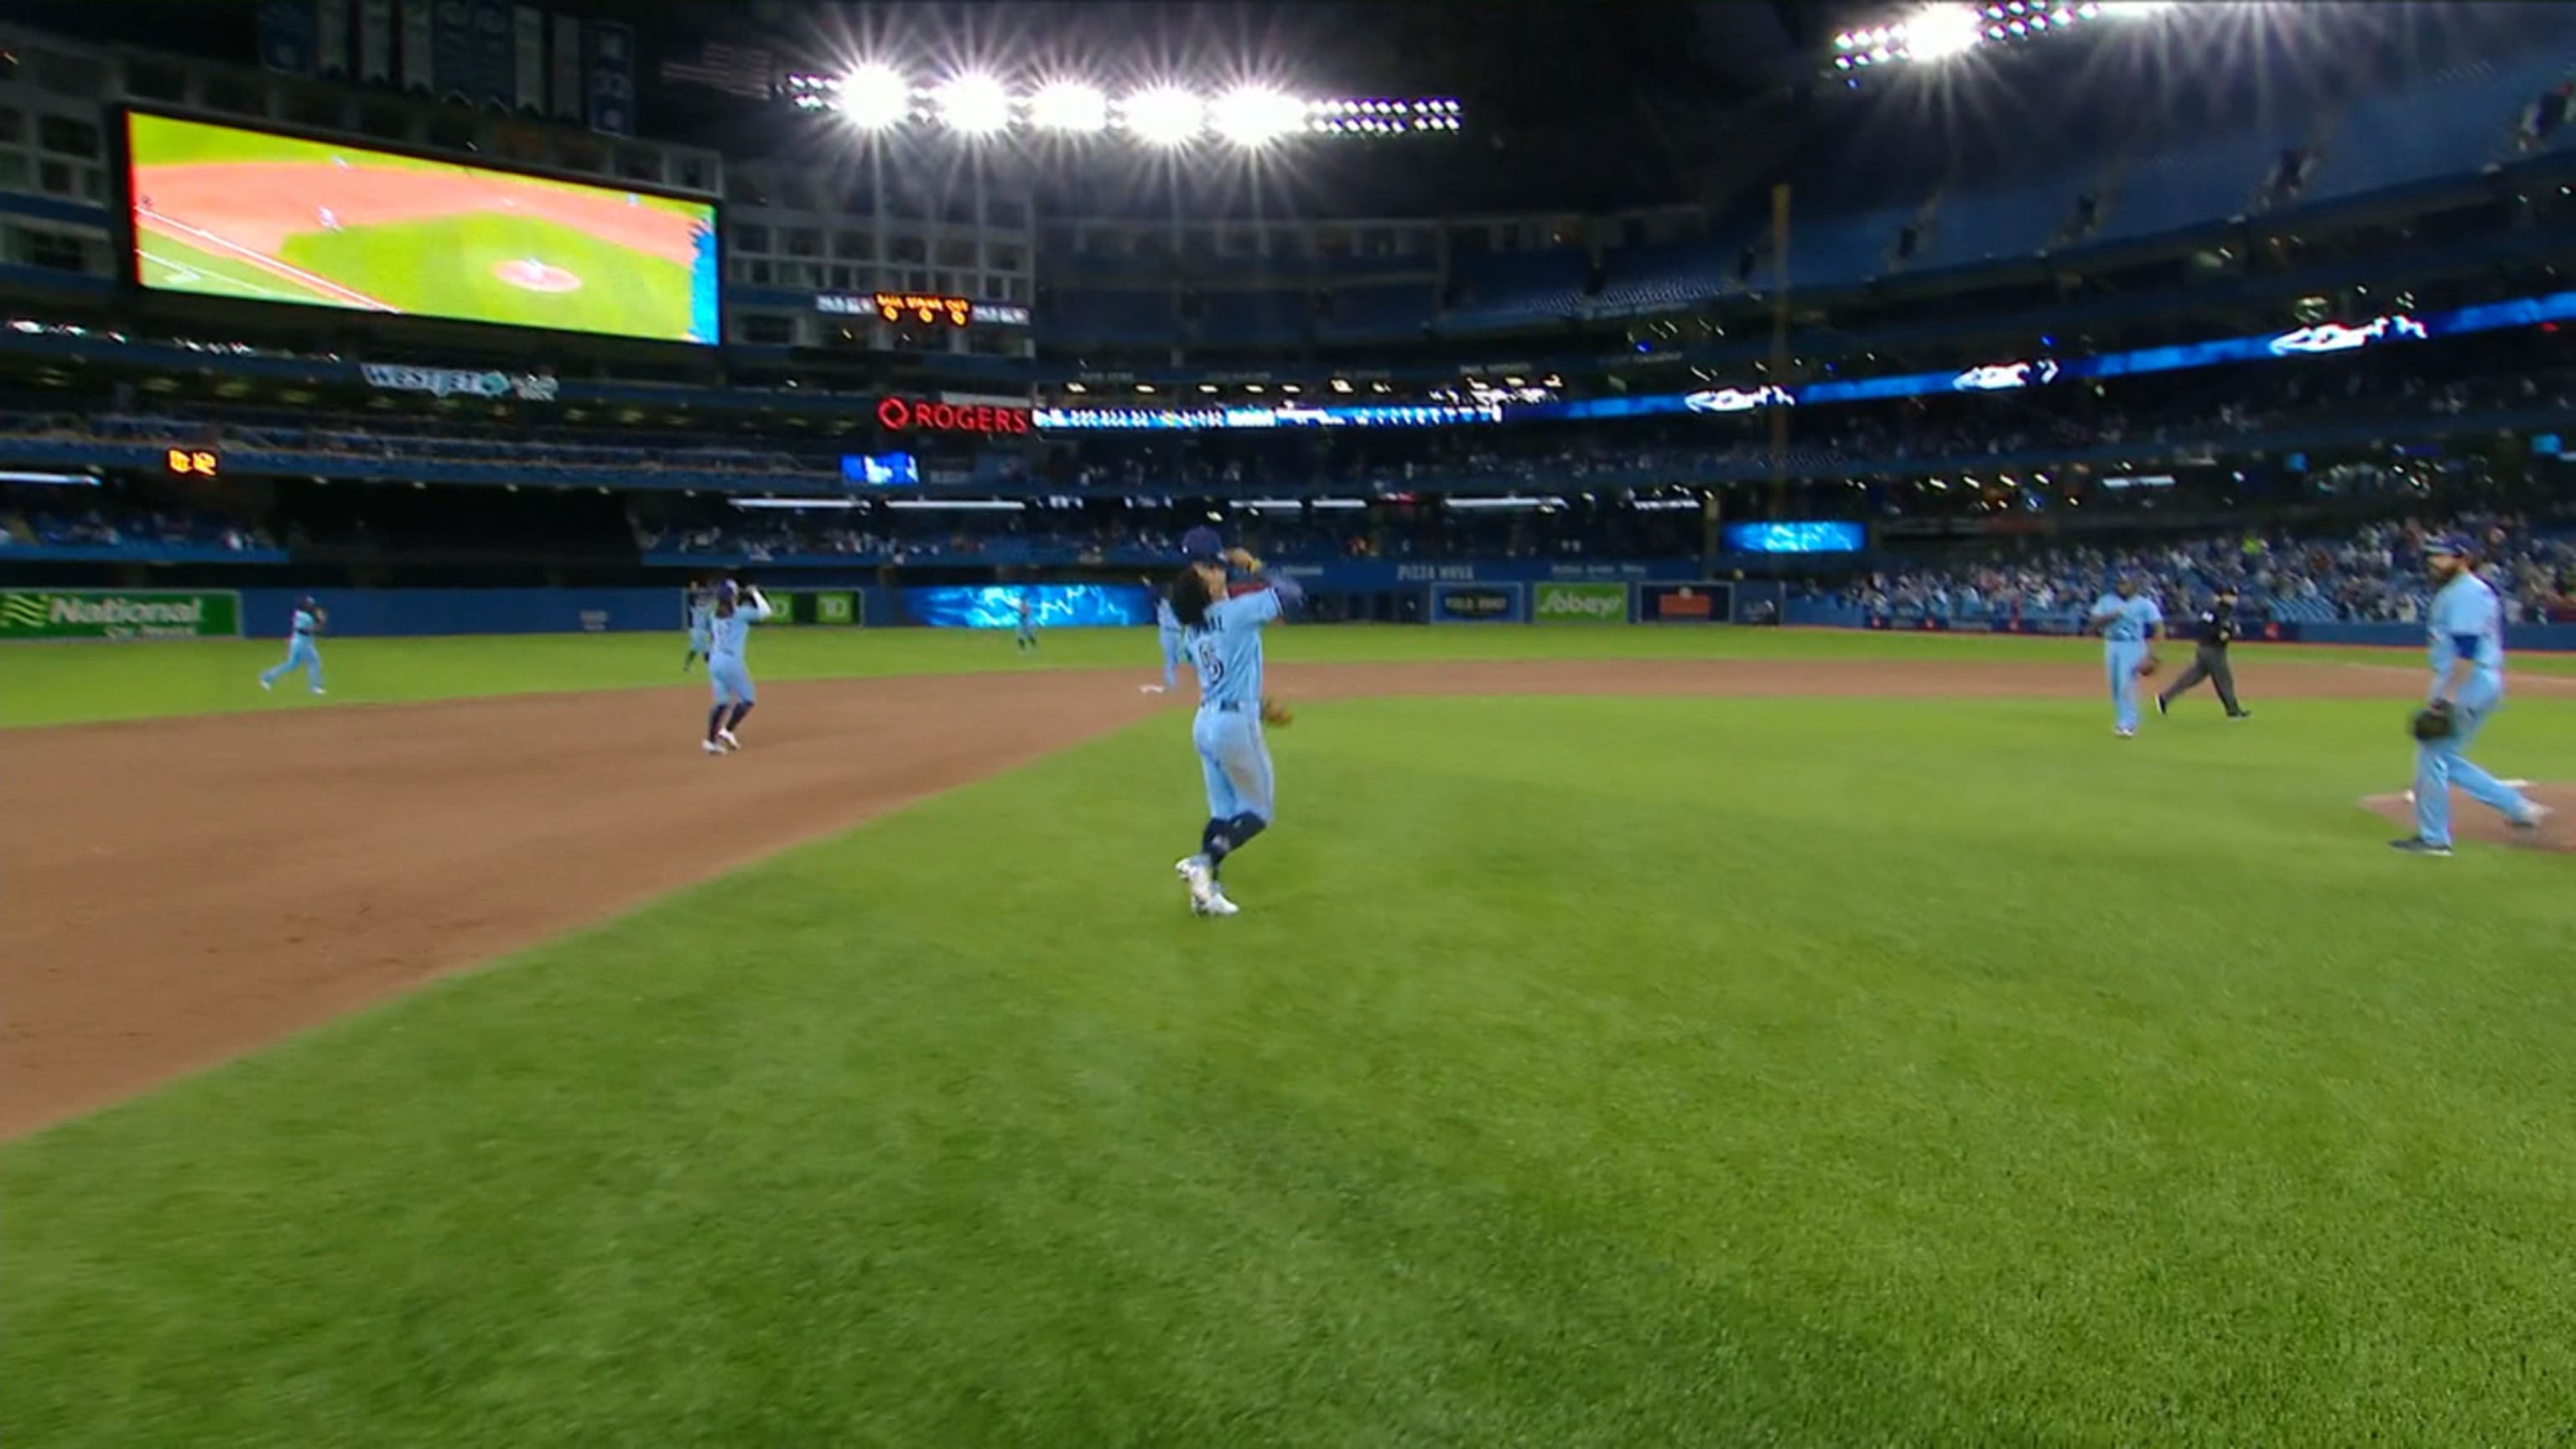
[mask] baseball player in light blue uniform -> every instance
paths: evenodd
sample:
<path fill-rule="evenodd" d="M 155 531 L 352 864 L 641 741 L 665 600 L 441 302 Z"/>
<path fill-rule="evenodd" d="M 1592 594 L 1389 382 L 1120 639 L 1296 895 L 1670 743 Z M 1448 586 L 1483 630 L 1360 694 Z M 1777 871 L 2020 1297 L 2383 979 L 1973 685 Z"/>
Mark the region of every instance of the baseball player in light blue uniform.
<path fill-rule="evenodd" d="M 687 596 L 686 613 L 688 636 L 688 652 L 684 654 L 683 673 L 697 659 L 707 657 L 710 652 L 714 607 L 711 593 L 693 584 Z"/>
<path fill-rule="evenodd" d="M 2418 854 L 2446 857 L 2452 853 L 2450 788 L 2455 784 L 2473 799 L 2502 813 L 2516 829 L 2537 829 L 2547 811 L 2466 759 L 2464 752 L 2505 699 L 2503 613 L 2494 589 L 2470 569 L 2470 544 L 2458 537 L 2431 540 L 2426 549 L 2428 571 L 2439 586 L 2426 617 L 2432 678 L 2426 707 L 2446 713 L 2450 731 L 2436 738 L 2418 740 L 2414 794 L 2416 834 L 2390 843 L 2396 849 Z"/>
<path fill-rule="evenodd" d="M 1162 684 L 1141 686 L 1142 692 L 1150 694 L 1167 693 L 1176 686 L 1178 671 L 1187 658 L 1184 643 L 1185 632 L 1168 599 L 1158 597 L 1156 601 L 1156 619 L 1163 670 Z"/>
<path fill-rule="evenodd" d="M 325 625 L 325 615 L 312 598 L 308 596 L 300 600 L 291 617 L 288 655 L 284 660 L 258 676 L 262 690 L 272 689 L 276 680 L 302 667 L 307 673 L 310 692 L 317 696 L 327 693 L 322 683 L 322 670 L 314 638 Z"/>
<path fill-rule="evenodd" d="M 1017 625 L 1015 645 L 1019 652 L 1027 652 L 1037 647 L 1037 638 L 1034 602 L 1025 587 L 1017 597 L 1015 606 Z"/>
<path fill-rule="evenodd" d="M 1167 693 L 1176 686 L 1178 669 L 1189 662 L 1184 643 L 1184 630 L 1167 597 L 1158 597 L 1156 601 L 1156 619 L 1163 666 L 1163 683 L 1159 686 L 1140 686 L 1143 693 Z M 1185 562 L 1218 558 L 1225 552 L 1217 529 L 1202 525 L 1189 530 L 1182 537 L 1181 552 Z"/>
<path fill-rule="evenodd" d="M 1264 663 L 1262 630 L 1300 600 L 1302 593 L 1290 580 L 1260 580 L 1263 587 L 1229 598 L 1226 563 L 1204 557 L 1190 564 L 1172 586 L 1171 606 L 1184 631 L 1184 646 L 1200 683 L 1200 704 L 1193 726 L 1193 742 L 1200 757 L 1209 813 L 1198 852 L 1178 862 L 1175 869 L 1188 887 L 1194 913 L 1205 916 L 1231 916 L 1239 909 L 1223 892 L 1218 874 L 1224 861 L 1267 828 L 1274 810 L 1273 774 L 1261 723 Z M 1257 578 L 1260 563 L 1239 548 L 1226 557 Z"/>
<path fill-rule="evenodd" d="M 718 585 L 714 596 L 707 661 L 712 700 L 704 746 L 705 753 L 719 756 L 742 748 L 736 732 L 756 702 L 756 691 L 744 660 L 750 625 L 772 617 L 773 611 L 756 587 L 740 586 L 729 580 Z"/>
<path fill-rule="evenodd" d="M 2115 582 L 2114 591 L 2097 599 L 2088 621 L 2101 632 L 2105 642 L 2105 666 L 2115 710 L 2115 734 L 2122 738 L 2134 737 L 2140 720 L 2139 671 L 2148 657 L 2149 643 L 2163 620 L 2158 604 L 2139 593 L 2136 578 L 2124 575 Z"/>

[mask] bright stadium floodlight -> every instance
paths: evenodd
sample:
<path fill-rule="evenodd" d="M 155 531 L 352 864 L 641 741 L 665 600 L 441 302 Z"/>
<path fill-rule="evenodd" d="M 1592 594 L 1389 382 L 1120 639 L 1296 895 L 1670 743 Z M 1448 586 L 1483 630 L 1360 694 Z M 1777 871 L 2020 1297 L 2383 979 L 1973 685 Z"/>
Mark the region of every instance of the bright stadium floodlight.
<path fill-rule="evenodd" d="M 1124 127 L 1141 142 L 1164 147 L 1178 147 L 1195 139 L 1206 129 L 1206 103 L 1193 93 L 1174 87 L 1159 87 L 1128 96 L 1123 104 Z"/>
<path fill-rule="evenodd" d="M 1940 5 L 1925 9 L 1914 16 L 1905 27 L 1905 52 L 1911 59 L 1927 61 L 1942 59 L 1962 53 L 1974 47 L 1984 39 L 1978 14 L 1964 5 Z"/>
<path fill-rule="evenodd" d="M 841 79 L 838 86 L 837 107 L 848 123 L 866 130 L 888 129 L 903 123 L 912 108 L 910 86 L 902 75 L 887 67 L 871 65 L 856 68 Z"/>
<path fill-rule="evenodd" d="M 1260 87 L 1240 87 L 1221 96 L 1209 112 L 1216 133 L 1240 147 L 1266 146 L 1303 128 L 1308 104 L 1282 92 Z"/>
<path fill-rule="evenodd" d="M 949 80 L 934 92 L 933 98 L 940 120 L 951 129 L 966 135 L 990 135 L 1006 129 L 1012 119 L 1009 93 L 998 80 L 988 76 L 970 73 Z"/>
<path fill-rule="evenodd" d="M 1030 122 L 1040 130 L 1068 134 L 1094 134 L 1106 129 L 1109 123 L 1108 96 L 1096 87 L 1076 82 L 1056 82 L 1043 85 L 1030 100 Z"/>

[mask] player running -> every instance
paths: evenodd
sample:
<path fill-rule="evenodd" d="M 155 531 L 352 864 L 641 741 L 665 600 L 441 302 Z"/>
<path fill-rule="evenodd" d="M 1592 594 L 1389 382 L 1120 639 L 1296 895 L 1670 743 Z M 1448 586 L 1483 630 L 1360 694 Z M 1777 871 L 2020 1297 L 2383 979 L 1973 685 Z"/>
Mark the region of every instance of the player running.
<path fill-rule="evenodd" d="M 271 690 L 276 680 L 300 667 L 306 670 L 311 694 L 318 696 L 327 693 L 322 683 L 322 669 L 314 639 L 325 626 L 326 616 L 310 595 L 300 599 L 291 617 L 289 652 L 284 660 L 258 676 L 262 690 Z"/>
<path fill-rule="evenodd" d="M 708 676 L 713 700 L 703 747 L 709 755 L 723 755 L 742 748 L 736 732 L 756 702 L 756 691 L 744 659 L 750 625 L 772 617 L 773 611 L 757 588 L 725 580 L 716 587 L 710 629 L 710 647 L 707 654 Z"/>
<path fill-rule="evenodd" d="M 1219 875 L 1223 861 L 1265 830 L 1273 813 L 1273 775 L 1262 727 L 1268 714 L 1263 695 L 1263 628 L 1301 600 L 1303 594 L 1291 580 L 1262 578 L 1259 560 L 1237 548 L 1220 558 L 1202 555 L 1184 567 L 1171 586 L 1169 603 L 1184 632 L 1184 648 L 1199 680 L 1200 703 L 1193 727 L 1193 742 L 1200 756 L 1209 812 L 1199 852 L 1178 862 L 1175 869 L 1187 886 L 1194 914 L 1231 917 L 1239 909 L 1222 891 Z M 1251 591 L 1229 596 L 1228 561 L 1254 578 Z"/>
<path fill-rule="evenodd" d="M 2447 536 L 2426 543 L 2426 567 L 2438 588 L 2426 617 L 2433 681 L 2426 708 L 2416 717 L 2417 763 L 2414 792 L 2417 832 L 2389 844 L 2402 852 L 2441 857 L 2452 855 L 2450 788 L 2454 782 L 2473 799 L 2502 813 L 2516 829 L 2537 830 L 2548 811 L 2464 758 L 2464 751 L 2503 701 L 2505 691 L 2502 613 L 2494 590 L 2470 568 L 2471 547 L 2463 537 Z"/>
<path fill-rule="evenodd" d="M 682 667 L 683 673 L 687 672 L 693 662 L 709 655 L 714 607 L 711 593 L 703 584 L 693 583 L 686 594 L 686 617 L 688 644 Z"/>

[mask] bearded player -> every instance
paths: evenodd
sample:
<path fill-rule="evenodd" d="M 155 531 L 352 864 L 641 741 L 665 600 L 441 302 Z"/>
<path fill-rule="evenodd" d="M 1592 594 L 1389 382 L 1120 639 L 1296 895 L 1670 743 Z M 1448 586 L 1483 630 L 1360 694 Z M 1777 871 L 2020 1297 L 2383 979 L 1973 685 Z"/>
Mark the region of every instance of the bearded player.
<path fill-rule="evenodd" d="M 2495 591 L 2470 568 L 2471 546 L 2460 537 L 2441 537 L 2426 544 L 2426 570 L 2438 588 L 2426 617 L 2433 681 L 2427 703 L 2412 722 L 2417 745 L 2414 798 L 2417 826 L 2415 835 L 2390 842 L 2399 851 L 2438 857 L 2452 855 L 2450 788 L 2454 784 L 2473 799 L 2501 813 L 2518 830 L 2538 829 L 2547 811 L 2466 759 L 2463 752 L 2502 703 L 2505 694 L 2502 612 Z"/>

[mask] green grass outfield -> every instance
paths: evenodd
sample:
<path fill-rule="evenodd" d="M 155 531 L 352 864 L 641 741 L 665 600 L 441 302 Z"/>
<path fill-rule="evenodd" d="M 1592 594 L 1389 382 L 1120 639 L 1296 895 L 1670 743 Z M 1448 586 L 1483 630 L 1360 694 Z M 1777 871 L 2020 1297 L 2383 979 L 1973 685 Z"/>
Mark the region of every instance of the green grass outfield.
<path fill-rule="evenodd" d="M 0 647 L 0 727 L 289 707 L 322 707 L 555 691 L 652 687 L 680 680 L 683 635 L 656 633 L 325 640 L 322 647 L 331 695 L 312 701 L 293 680 L 264 696 L 252 679 L 284 656 L 283 642 L 259 640 L 116 644 L 69 643 Z M 1351 627 L 1282 630 L 1274 636 L 1270 657 L 1282 661 L 1347 662 L 1608 658 L 1693 658 L 2054 660 L 2076 671 L 2099 667 L 2099 645 L 2088 641 L 1824 631 L 1572 626 Z M 769 628 L 757 632 L 749 657 L 761 681 L 1054 668 L 1135 668 L 1147 682 L 1160 671 L 1156 636 L 1148 629 L 1050 629 L 1035 657 L 1018 657 L 1004 632 Z M 2414 669 L 2421 655 L 2406 650 L 2247 645 L 2238 650 L 2243 665 L 2277 659 Z M 2576 656 L 2522 653 L 2510 661 L 2515 673 L 2576 675 Z M 2392 674 L 2389 697 L 2402 702 L 2413 686 Z"/>
<path fill-rule="evenodd" d="M 2484 848 L 2438 863 L 2395 857 L 2353 800 L 2403 760 L 2384 704 L 2312 700 L 2245 728 L 2187 718 L 2117 746 L 2090 701 L 1393 699 L 1318 705 L 1278 740 L 1282 820 L 1230 873 L 1246 915 L 1192 922 L 1167 874 L 1201 808 L 1182 718 L 1169 714 L 0 1150 L 11 1445 L 1336 1446 L 2563 1444 L 2576 1358 L 2576 1000 L 2568 858 Z M 678 662 L 676 637 L 326 643 L 343 699 L 660 683 Z M 1289 632 L 1281 657 L 1653 653 L 2087 658 L 2082 645 L 1805 634 L 1463 629 Z M 0 700 L 77 694 L 64 718 L 226 707 L 275 647 L 225 644 L 0 652 Z M 778 632 L 753 645 L 762 677 L 1016 666 L 1006 637 Z M 2576 699 L 2518 702 L 2523 752 L 2576 776 Z M 1151 635 L 1049 635 L 1048 664 L 1151 663 Z"/>
<path fill-rule="evenodd" d="M 480 212 L 415 221 L 298 232 L 280 247 L 284 261 L 356 288 L 404 312 L 589 332 L 685 341 L 691 324 L 694 281 L 689 268 L 533 215 Z M 581 278 L 581 288 L 561 293 L 537 292 L 503 281 L 493 268 L 521 258 L 536 258 Z"/>

